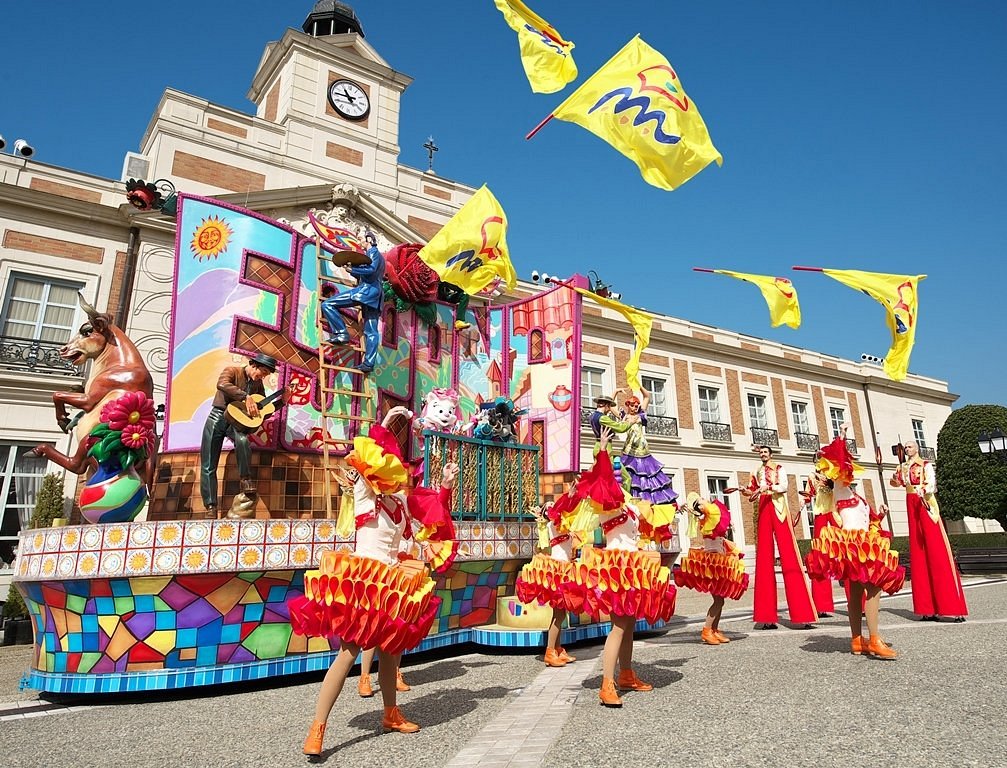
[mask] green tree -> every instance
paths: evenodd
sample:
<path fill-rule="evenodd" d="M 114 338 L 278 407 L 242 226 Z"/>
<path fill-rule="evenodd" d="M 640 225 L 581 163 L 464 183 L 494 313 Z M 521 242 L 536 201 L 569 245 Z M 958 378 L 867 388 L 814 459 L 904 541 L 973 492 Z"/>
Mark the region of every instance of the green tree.
<path fill-rule="evenodd" d="M 59 473 L 50 473 L 45 476 L 37 496 L 35 508 L 28 524 L 28 528 L 43 528 L 50 527 L 54 519 L 62 516 L 64 508 L 63 481 Z M 11 618 L 27 618 L 28 612 L 21 595 L 12 583 L 4 607 L 4 615 Z"/>
<path fill-rule="evenodd" d="M 938 435 L 937 492 L 942 514 L 949 519 L 960 519 L 966 516 L 996 520 L 1007 532 L 1007 464 L 981 453 L 978 446 L 979 434 L 988 434 L 997 427 L 1007 434 L 1007 407 L 996 405 L 969 405 L 952 412 Z"/>

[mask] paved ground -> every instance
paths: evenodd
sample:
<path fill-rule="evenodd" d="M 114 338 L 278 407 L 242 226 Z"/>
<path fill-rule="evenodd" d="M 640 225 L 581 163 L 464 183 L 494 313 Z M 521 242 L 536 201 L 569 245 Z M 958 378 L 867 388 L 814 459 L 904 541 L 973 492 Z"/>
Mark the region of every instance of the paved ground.
<path fill-rule="evenodd" d="M 406 677 L 416 688 L 401 697 L 404 711 L 424 726 L 419 735 L 380 734 L 380 699 L 360 700 L 353 679 L 335 708 L 326 737 L 325 764 L 391 768 L 650 765 L 721 766 L 835 766 L 868 765 L 988 767 L 1003 764 L 1005 743 L 1002 714 L 1007 705 L 1007 678 L 1003 658 L 1007 603 L 1007 578 L 968 579 L 969 621 L 964 624 L 916 622 L 908 594 L 883 601 L 882 633 L 903 655 L 894 663 L 849 656 L 845 613 L 825 620 L 813 630 L 754 631 L 745 605 L 733 606 L 723 627 L 737 640 L 728 646 L 706 647 L 698 643 L 699 622 L 709 601 L 703 596 L 682 590 L 678 618 L 668 633 L 640 638 L 635 650 L 638 674 L 656 684 L 654 693 L 628 693 L 621 711 L 598 706 L 600 643 L 577 646 L 578 663 L 548 671 L 534 654 L 480 653 L 407 659 Z M 42 701 L 34 692 L 17 693 L 17 681 L 29 658 L 26 648 L 1 648 L 0 653 L 0 755 L 10 766 L 65 766 L 304 766 L 299 748 L 311 714 L 319 676 L 242 688 L 211 688 L 195 699 L 169 695 Z"/>

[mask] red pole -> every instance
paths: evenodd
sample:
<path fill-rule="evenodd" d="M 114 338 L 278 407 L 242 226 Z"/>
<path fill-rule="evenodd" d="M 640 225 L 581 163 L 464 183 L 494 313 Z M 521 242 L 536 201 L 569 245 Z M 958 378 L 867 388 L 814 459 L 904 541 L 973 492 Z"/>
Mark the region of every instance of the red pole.
<path fill-rule="evenodd" d="M 553 114 L 549 114 L 548 116 L 541 121 L 538 125 L 533 128 L 531 132 L 526 135 L 526 140 L 529 140 L 551 120 L 552 120 L 554 116 Z"/>

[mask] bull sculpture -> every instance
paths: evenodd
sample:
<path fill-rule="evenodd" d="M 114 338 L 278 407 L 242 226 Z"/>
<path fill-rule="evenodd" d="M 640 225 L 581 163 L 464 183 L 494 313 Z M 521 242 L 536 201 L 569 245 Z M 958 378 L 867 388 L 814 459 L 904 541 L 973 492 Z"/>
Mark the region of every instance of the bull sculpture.
<path fill-rule="evenodd" d="M 90 446 L 88 437 L 100 421 L 103 406 L 130 393 L 142 393 L 146 402 L 152 400 L 153 380 L 138 350 L 121 329 L 114 324 L 112 315 L 99 312 L 78 294 L 79 303 L 89 320 L 80 327 L 78 335 L 69 341 L 59 352 L 60 358 L 78 367 L 92 360 L 90 376 L 85 384 L 83 393 L 55 392 L 53 396 L 57 423 L 65 433 L 75 426 L 78 443 L 77 452 L 69 456 L 61 453 L 52 446 L 43 444 L 35 447 L 32 452 L 76 474 L 83 474 L 91 462 L 88 456 Z M 152 454 L 147 460 L 146 485 L 152 482 L 154 461 Z M 71 420 L 67 407 L 80 409 L 81 413 Z"/>

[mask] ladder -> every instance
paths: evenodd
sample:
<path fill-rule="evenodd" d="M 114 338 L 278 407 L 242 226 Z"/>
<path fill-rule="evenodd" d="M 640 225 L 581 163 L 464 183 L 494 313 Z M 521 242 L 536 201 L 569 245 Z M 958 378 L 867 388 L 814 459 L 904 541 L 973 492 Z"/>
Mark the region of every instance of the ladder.
<path fill-rule="evenodd" d="M 322 439 L 322 460 L 326 519 L 335 519 L 337 513 L 333 508 L 332 484 L 334 471 L 338 468 L 331 449 L 349 446 L 362 425 L 374 423 L 377 419 L 377 392 L 370 375 L 359 370 L 356 365 L 363 355 L 363 337 L 359 336 L 354 344 L 331 348 L 323 342 L 328 335 L 321 310 L 324 284 L 333 280 L 333 276 L 327 273 L 329 265 L 335 265 L 332 255 L 322 248 L 320 236 L 316 234 L 315 238 L 318 309 L 316 320 L 316 328 L 318 335 L 318 381 Z M 330 428 L 330 423 L 344 425 L 344 430 L 337 436 Z"/>

